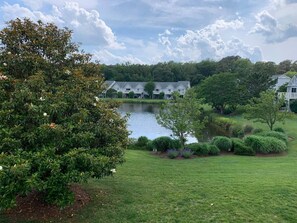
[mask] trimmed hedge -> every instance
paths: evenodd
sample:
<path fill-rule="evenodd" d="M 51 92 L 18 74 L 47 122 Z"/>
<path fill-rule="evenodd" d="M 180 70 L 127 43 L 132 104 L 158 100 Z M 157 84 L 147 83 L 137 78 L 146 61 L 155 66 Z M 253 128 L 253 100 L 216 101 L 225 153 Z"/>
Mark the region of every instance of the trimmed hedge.
<path fill-rule="evenodd" d="M 256 135 L 265 136 L 267 136 L 276 138 L 283 141 L 287 144 L 288 142 L 288 138 L 286 134 L 281 132 L 275 131 L 264 131 L 266 132 L 262 132 Z"/>
<path fill-rule="evenodd" d="M 217 136 L 212 139 L 211 144 L 215 145 L 216 146 L 221 150 L 219 151 L 231 151 L 232 146 L 232 142 L 230 138 L 223 136 Z"/>
<path fill-rule="evenodd" d="M 186 146 L 187 148 L 192 150 L 194 154 L 194 155 L 203 156 L 207 156 L 209 153 L 209 144 L 205 143 L 191 143 Z"/>
<path fill-rule="evenodd" d="M 274 131 L 279 132 L 285 133 L 285 130 L 284 129 L 280 127 L 277 127 L 273 129 Z"/>
<path fill-rule="evenodd" d="M 255 155 L 255 151 L 250 147 L 244 144 L 244 142 L 240 139 L 236 138 L 232 138 L 232 144 L 234 145 L 232 145 L 234 152 L 235 155 L 242 155 L 253 156 Z"/>
<path fill-rule="evenodd" d="M 267 136 L 253 135 L 249 135 L 251 136 L 247 136 L 244 140 L 245 145 L 251 147 L 255 152 L 264 154 L 273 153 L 279 153 L 287 150 L 287 146 L 285 142 L 279 139 L 273 137 Z"/>
<path fill-rule="evenodd" d="M 209 153 L 209 155 L 216 156 L 214 155 L 219 155 L 220 153 L 220 149 L 215 145 L 208 145 Z"/>
<path fill-rule="evenodd" d="M 154 148 L 161 152 L 165 152 L 170 149 L 179 149 L 181 146 L 179 142 L 179 140 L 175 140 L 171 138 L 166 136 L 162 136 L 157 138 L 152 141 L 152 144 Z"/>

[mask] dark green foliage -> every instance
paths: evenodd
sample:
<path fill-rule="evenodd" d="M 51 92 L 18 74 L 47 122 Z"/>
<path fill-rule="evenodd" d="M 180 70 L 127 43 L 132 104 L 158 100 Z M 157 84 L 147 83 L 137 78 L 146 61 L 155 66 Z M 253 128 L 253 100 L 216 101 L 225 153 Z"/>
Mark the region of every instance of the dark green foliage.
<path fill-rule="evenodd" d="M 42 193 L 45 201 L 60 206 L 69 205 L 73 200 L 73 195 L 69 188 L 69 184 L 84 182 L 89 178 L 100 178 L 104 176 L 112 175 L 111 169 L 124 162 L 124 149 L 127 145 L 128 139 L 128 132 L 126 128 L 126 117 L 122 118 L 117 112 L 118 104 L 114 102 L 107 102 L 101 100 L 96 96 L 104 91 L 104 81 L 99 72 L 94 72 L 96 66 L 89 62 L 90 56 L 79 52 L 77 44 L 71 42 L 71 31 L 57 28 L 54 24 L 35 23 L 29 20 L 17 19 L 8 23 L 8 27 L 3 29 L 0 33 L 1 44 L 0 65 L 4 59 L 9 66 L 1 70 L 0 91 L 0 163 L 1 168 L 0 175 L 0 211 L 14 205 L 16 197 L 34 191 Z"/>
<path fill-rule="evenodd" d="M 163 136 L 159 137 L 153 140 L 152 143 L 155 149 L 157 149 L 157 151 L 164 152 L 165 152 L 169 149 L 178 149 L 180 148 L 176 146 L 178 146 L 176 140 L 174 140 L 171 138 L 166 136 Z"/>
<path fill-rule="evenodd" d="M 118 93 L 117 91 L 117 98 L 123 98 L 123 92 L 119 91 Z"/>
<path fill-rule="evenodd" d="M 273 129 L 274 131 L 279 132 L 285 133 L 285 130 L 284 129 L 280 127 L 277 127 Z"/>
<path fill-rule="evenodd" d="M 257 134 L 263 132 L 264 130 L 260 128 L 257 128 L 253 129 L 252 133 L 255 134 Z"/>
<path fill-rule="evenodd" d="M 247 136 L 244 140 L 245 145 L 249 146 L 250 147 L 257 153 L 267 154 L 270 153 L 279 153 L 287 150 L 287 146 L 285 142 L 276 138 L 267 136 L 251 135 L 249 136 Z"/>
<path fill-rule="evenodd" d="M 146 147 L 149 141 L 149 139 L 145 136 L 140 136 L 137 140 L 137 145 L 142 147 Z"/>
<path fill-rule="evenodd" d="M 234 137 L 242 138 L 244 135 L 244 130 L 243 130 L 241 125 L 233 125 L 231 128 L 231 136 Z"/>
<path fill-rule="evenodd" d="M 205 143 L 191 143 L 186 146 L 187 148 L 192 150 L 194 154 L 194 155 L 203 156 L 207 156 L 209 153 L 209 144 Z"/>
<path fill-rule="evenodd" d="M 215 145 L 209 145 L 208 147 L 209 151 L 209 155 L 216 156 L 214 155 L 219 155 L 220 153 L 220 149 Z"/>
<path fill-rule="evenodd" d="M 261 132 L 256 135 L 265 136 L 267 136 L 276 138 L 283 141 L 287 144 L 288 142 L 288 138 L 286 134 L 281 132 L 273 131 L 263 131 L 265 132 Z"/>
<path fill-rule="evenodd" d="M 232 142 L 230 138 L 223 136 L 217 136 L 212 139 L 211 144 L 215 145 L 221 150 L 219 151 L 224 151 L 228 152 L 231 151 L 232 146 Z"/>
<path fill-rule="evenodd" d="M 244 134 L 248 134 L 252 132 L 254 128 L 253 127 L 253 126 L 246 124 L 243 129 Z"/>
<path fill-rule="evenodd" d="M 290 110 L 295 113 L 297 113 L 297 100 L 290 100 Z"/>
<path fill-rule="evenodd" d="M 164 99 L 165 95 L 165 93 L 164 92 L 160 92 L 159 97 L 159 99 Z"/>
<path fill-rule="evenodd" d="M 132 91 L 130 91 L 128 95 L 129 98 L 134 98 L 135 93 Z"/>
<path fill-rule="evenodd" d="M 253 156 L 255 155 L 255 151 L 250 147 L 244 144 L 244 143 L 241 139 L 237 138 L 232 138 L 232 145 L 234 152 L 234 154 L 238 155 L 242 155 Z"/>

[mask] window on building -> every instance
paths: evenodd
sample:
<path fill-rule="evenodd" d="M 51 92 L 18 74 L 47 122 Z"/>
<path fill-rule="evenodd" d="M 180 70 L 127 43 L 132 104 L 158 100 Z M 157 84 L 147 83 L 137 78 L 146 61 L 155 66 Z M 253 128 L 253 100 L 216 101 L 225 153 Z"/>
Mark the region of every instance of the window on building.
<path fill-rule="evenodd" d="M 157 92 L 160 90 L 158 89 L 154 90 Z"/>
<path fill-rule="evenodd" d="M 296 88 L 292 88 L 292 93 L 296 93 Z"/>
<path fill-rule="evenodd" d="M 169 92 L 171 92 L 171 89 L 168 89 Z"/>
<path fill-rule="evenodd" d="M 130 88 L 126 88 L 126 91 L 130 91 Z"/>

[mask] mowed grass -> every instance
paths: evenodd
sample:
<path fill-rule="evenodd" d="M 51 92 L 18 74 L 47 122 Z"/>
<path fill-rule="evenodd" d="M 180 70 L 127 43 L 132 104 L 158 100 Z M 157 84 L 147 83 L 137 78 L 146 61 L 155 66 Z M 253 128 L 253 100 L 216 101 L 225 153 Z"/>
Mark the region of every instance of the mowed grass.
<path fill-rule="evenodd" d="M 55 220 L 51 222 L 86 222 L 90 223 L 101 222 L 105 223 L 120 222 L 230 222 L 296 222 L 297 216 L 297 139 L 289 142 L 289 150 L 288 155 L 272 157 L 252 157 L 225 155 L 215 157 L 199 158 L 187 160 L 172 160 L 155 156 L 145 151 L 126 151 L 126 162 L 117 168 L 117 173 L 112 177 L 96 180 L 92 180 L 87 184 L 83 185 L 92 197 L 92 201 L 83 209 L 72 217 L 61 221 Z M 280 126 L 286 129 L 291 137 L 297 138 L 297 117 Z M 238 122 L 243 123 L 248 122 L 240 117 L 234 117 Z M 258 123 L 256 127 L 266 127 Z"/>

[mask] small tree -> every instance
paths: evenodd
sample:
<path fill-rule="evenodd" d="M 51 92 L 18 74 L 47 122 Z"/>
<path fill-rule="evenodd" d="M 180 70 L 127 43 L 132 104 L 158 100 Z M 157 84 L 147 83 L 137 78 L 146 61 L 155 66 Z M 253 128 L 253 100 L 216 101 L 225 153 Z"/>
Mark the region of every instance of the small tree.
<path fill-rule="evenodd" d="M 252 119 L 256 122 L 266 123 L 269 127 L 270 130 L 272 130 L 274 125 L 277 121 L 284 121 L 285 117 L 287 116 L 287 112 L 280 112 L 280 108 L 284 105 L 285 101 L 283 97 L 281 98 L 276 98 L 275 93 L 274 91 L 270 90 L 260 93 L 260 97 L 258 98 L 254 98 L 250 99 L 248 104 L 244 107 L 245 111 L 244 116 L 248 119 Z"/>
<path fill-rule="evenodd" d="M 165 93 L 164 92 L 160 92 L 159 97 L 159 99 L 164 99 L 165 95 Z"/>
<path fill-rule="evenodd" d="M 129 97 L 130 98 L 134 98 L 135 93 L 133 92 L 135 91 L 130 91 L 128 95 Z"/>
<path fill-rule="evenodd" d="M 149 82 L 147 82 L 144 87 L 144 89 L 148 94 L 150 98 L 152 98 L 154 89 L 155 89 L 155 83 L 151 81 Z"/>
<path fill-rule="evenodd" d="M 201 107 L 202 101 L 195 98 L 195 93 L 190 89 L 186 94 L 184 98 L 177 97 L 179 96 L 174 97 L 174 100 L 168 101 L 162 106 L 159 113 L 156 117 L 159 124 L 166 128 L 170 129 L 173 133 L 180 141 L 183 148 L 185 144 L 187 135 L 192 134 L 197 138 L 200 136 L 201 131 L 205 125 L 206 119 L 201 118 L 201 111 L 202 105 Z"/>

